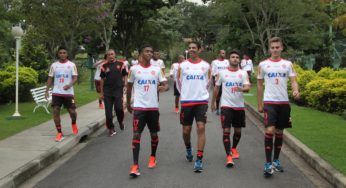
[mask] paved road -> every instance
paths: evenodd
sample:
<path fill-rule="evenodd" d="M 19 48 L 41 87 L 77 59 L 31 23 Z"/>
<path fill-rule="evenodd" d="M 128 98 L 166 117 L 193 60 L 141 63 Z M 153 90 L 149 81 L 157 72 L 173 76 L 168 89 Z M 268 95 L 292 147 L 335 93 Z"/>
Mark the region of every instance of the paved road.
<path fill-rule="evenodd" d="M 269 178 L 264 178 L 262 173 L 264 160 L 263 135 L 259 129 L 247 117 L 247 126 L 244 130 L 239 147 L 241 158 L 235 161 L 235 167 L 230 169 L 225 167 L 225 154 L 222 142 L 222 130 L 220 127 L 219 118 L 214 114 L 208 112 L 208 121 L 206 130 L 207 136 L 207 142 L 205 150 L 204 163 L 204 172 L 199 174 L 193 173 L 193 163 L 190 163 L 185 160 L 185 151 L 181 135 L 181 127 L 178 120 L 178 115 L 173 112 L 173 101 L 172 90 L 160 95 L 160 120 L 161 124 L 160 141 L 157 155 L 158 159 L 158 166 L 155 170 L 146 168 L 150 151 L 150 139 L 147 129 L 143 132 L 142 139 L 140 157 L 141 176 L 136 179 L 129 178 L 128 174 L 132 161 L 131 138 L 132 140 L 131 115 L 127 114 L 125 118 L 126 126 L 125 131 L 119 133 L 113 137 L 107 137 L 105 132 L 90 140 L 87 145 L 65 163 L 60 166 L 53 172 L 35 186 L 36 188 L 57 187 L 81 187 L 85 188 L 122 187 L 222 187 L 262 187 L 266 188 L 273 187 L 302 187 L 306 188 L 315 186 L 285 155 L 281 155 L 282 162 L 285 168 L 285 173 L 275 173 L 273 177 Z M 194 124 L 192 143 L 196 148 L 196 133 Z"/>

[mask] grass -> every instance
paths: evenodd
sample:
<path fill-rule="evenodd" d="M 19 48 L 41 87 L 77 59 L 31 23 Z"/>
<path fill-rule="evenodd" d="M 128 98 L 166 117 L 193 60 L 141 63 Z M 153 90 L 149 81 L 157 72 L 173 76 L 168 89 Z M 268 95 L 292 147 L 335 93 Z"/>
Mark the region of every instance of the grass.
<path fill-rule="evenodd" d="M 0 105 L 0 140 L 4 139 L 15 134 L 27 129 L 38 125 L 48 120 L 52 119 L 52 114 L 47 114 L 42 107 L 38 108 L 34 114 L 33 111 L 34 107 L 36 106 L 34 102 L 26 102 L 24 103 L 19 103 L 19 110 L 20 114 L 25 118 L 23 119 L 8 119 L 8 117 L 11 117 L 15 110 L 15 103 L 9 104 Z M 83 82 L 78 85 L 77 84 L 74 86 L 77 106 L 81 106 L 97 99 L 95 91 L 90 91 L 90 82 Z M 62 113 L 66 113 L 66 110 L 62 110 Z"/>
<path fill-rule="evenodd" d="M 325 160 L 329 162 L 333 167 L 337 169 L 344 174 L 346 174 L 346 163 L 344 160 L 346 152 L 346 141 L 345 137 L 346 133 L 346 121 L 340 116 L 328 113 L 315 110 L 311 108 L 299 106 L 291 103 L 291 111 L 293 129 L 287 129 L 287 130 L 311 149 L 313 150 Z M 250 91 L 254 96 L 245 96 L 245 100 L 251 105 L 257 108 L 257 104 L 256 85 L 254 85 Z"/>

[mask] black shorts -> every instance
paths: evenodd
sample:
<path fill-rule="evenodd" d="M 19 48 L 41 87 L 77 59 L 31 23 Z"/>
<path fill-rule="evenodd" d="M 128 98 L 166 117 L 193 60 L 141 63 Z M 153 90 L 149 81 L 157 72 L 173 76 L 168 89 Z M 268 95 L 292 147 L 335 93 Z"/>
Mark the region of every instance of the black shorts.
<path fill-rule="evenodd" d="M 245 127 L 245 110 L 236 110 L 229 108 L 221 108 L 221 116 L 220 116 L 222 128 L 232 128 L 230 127 L 240 128 Z"/>
<path fill-rule="evenodd" d="M 206 104 L 199 104 L 201 105 L 187 106 L 182 106 L 181 108 L 180 119 L 180 123 L 184 126 L 191 126 L 193 123 L 194 118 L 196 122 L 201 122 L 206 123 L 207 119 L 207 115 L 208 105 Z"/>
<path fill-rule="evenodd" d="M 150 132 L 151 133 L 155 133 L 160 131 L 159 116 L 160 115 L 158 110 L 152 111 L 146 111 L 138 110 L 134 110 L 133 113 L 133 132 L 136 133 L 142 133 L 146 125 L 147 125 Z"/>
<path fill-rule="evenodd" d="M 177 88 L 176 83 L 175 81 L 174 84 L 174 96 L 178 96 L 179 98 L 180 94 L 180 93 Z"/>
<path fill-rule="evenodd" d="M 75 101 L 74 97 L 73 96 L 69 97 L 61 96 L 54 96 L 53 94 L 52 99 L 52 103 L 51 105 L 52 107 L 57 106 L 61 107 L 63 105 L 65 109 L 74 109 L 76 108 Z"/>
<path fill-rule="evenodd" d="M 264 104 L 264 115 L 265 127 L 272 126 L 274 126 L 279 129 L 289 128 L 293 127 L 292 126 L 290 122 L 290 110 L 291 112 L 290 105 L 288 104 Z"/>

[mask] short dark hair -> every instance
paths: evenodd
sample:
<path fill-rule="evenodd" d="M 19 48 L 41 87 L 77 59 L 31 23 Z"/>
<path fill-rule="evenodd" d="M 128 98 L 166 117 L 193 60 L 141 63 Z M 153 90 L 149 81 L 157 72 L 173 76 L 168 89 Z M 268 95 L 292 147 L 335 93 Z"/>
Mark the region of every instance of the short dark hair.
<path fill-rule="evenodd" d="M 237 49 L 234 49 L 230 51 L 229 54 L 229 55 L 233 54 L 237 54 L 240 58 L 241 54 Z"/>
<path fill-rule="evenodd" d="M 66 50 L 67 51 L 66 47 L 62 46 L 59 46 L 58 51 L 59 52 L 61 50 Z"/>
<path fill-rule="evenodd" d="M 188 45 L 192 44 L 196 44 L 197 48 L 200 49 L 201 49 L 201 44 L 199 42 L 195 41 L 192 41 L 188 43 Z"/>
<path fill-rule="evenodd" d="M 150 44 L 143 44 L 138 48 L 138 52 L 140 55 L 143 51 L 143 49 L 148 47 L 153 48 Z"/>

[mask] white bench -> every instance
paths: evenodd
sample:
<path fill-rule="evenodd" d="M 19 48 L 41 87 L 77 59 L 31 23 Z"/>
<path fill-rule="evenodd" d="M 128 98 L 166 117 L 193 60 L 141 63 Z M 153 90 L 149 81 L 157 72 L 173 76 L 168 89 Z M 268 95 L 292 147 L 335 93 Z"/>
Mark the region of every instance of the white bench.
<path fill-rule="evenodd" d="M 49 93 L 48 101 L 45 97 L 46 87 L 47 86 L 44 86 L 36 88 L 30 90 L 34 100 L 36 104 L 35 108 L 34 108 L 33 112 L 35 112 L 38 107 L 43 107 L 49 115 L 50 113 L 48 109 L 48 108 L 52 101 L 52 89 L 50 88 L 48 93 Z"/>

